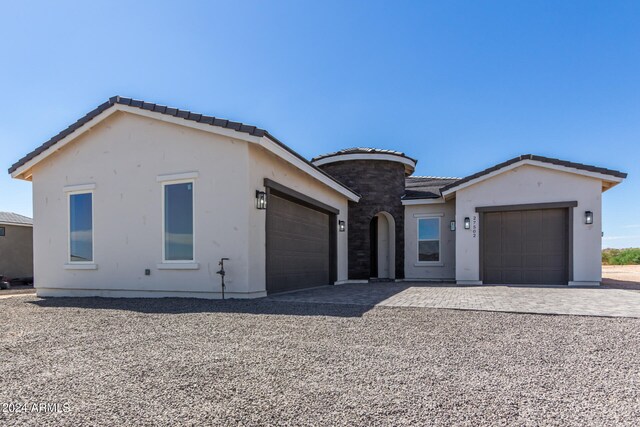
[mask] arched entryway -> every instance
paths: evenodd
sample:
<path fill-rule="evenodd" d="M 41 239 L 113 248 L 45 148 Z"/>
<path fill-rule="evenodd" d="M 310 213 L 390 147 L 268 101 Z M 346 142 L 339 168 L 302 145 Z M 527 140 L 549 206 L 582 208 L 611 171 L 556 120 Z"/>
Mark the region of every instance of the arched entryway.
<path fill-rule="evenodd" d="M 380 212 L 373 217 L 370 223 L 370 278 L 395 279 L 395 221 L 392 215 L 386 212 Z"/>

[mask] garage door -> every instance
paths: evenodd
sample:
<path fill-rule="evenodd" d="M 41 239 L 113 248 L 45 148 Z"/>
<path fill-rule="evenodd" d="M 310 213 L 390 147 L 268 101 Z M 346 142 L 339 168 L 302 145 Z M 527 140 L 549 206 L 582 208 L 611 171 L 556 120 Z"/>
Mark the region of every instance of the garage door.
<path fill-rule="evenodd" d="M 485 212 L 482 219 L 483 259 L 483 282 L 489 284 L 568 284 L 568 209 L 543 209 L 534 210 L 499 212 Z"/>
<path fill-rule="evenodd" d="M 288 198 L 281 197 L 271 193 L 267 205 L 267 255 L 266 259 L 267 267 L 267 275 L 266 280 L 267 292 L 280 292 L 330 284 L 330 271 L 331 267 L 330 256 L 330 214 L 309 207 Z"/>

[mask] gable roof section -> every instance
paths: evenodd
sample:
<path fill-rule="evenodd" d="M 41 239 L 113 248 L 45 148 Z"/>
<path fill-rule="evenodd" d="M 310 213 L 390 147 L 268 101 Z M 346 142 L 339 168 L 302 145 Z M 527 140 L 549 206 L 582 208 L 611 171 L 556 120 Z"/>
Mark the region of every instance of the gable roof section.
<path fill-rule="evenodd" d="M 557 167 L 561 170 L 563 169 L 568 172 L 578 173 L 582 171 L 584 175 L 592 175 L 610 177 L 611 181 L 618 183 L 627 177 L 626 173 L 601 167 L 566 161 L 558 159 L 529 154 L 525 154 L 514 158 L 474 174 L 468 176 L 447 185 L 441 188 L 441 193 L 444 195 L 454 192 L 462 186 L 470 185 L 493 176 L 501 170 L 520 163 L 529 164 L 541 163 Z"/>
<path fill-rule="evenodd" d="M 31 218 L 18 214 L 11 212 L 0 212 L 0 224 L 10 224 L 26 226 L 32 226 L 33 222 Z"/>
<path fill-rule="evenodd" d="M 447 185 L 453 184 L 461 178 L 422 176 L 411 176 L 406 178 L 405 179 L 405 193 L 402 199 L 405 200 L 428 199 L 437 199 L 441 197 L 440 189 Z"/>
<path fill-rule="evenodd" d="M 80 129 L 85 125 L 115 106 L 129 107 L 178 118 L 210 126 L 227 129 L 258 138 L 266 138 L 319 174 L 325 179 L 330 181 L 345 190 L 340 192 L 350 199 L 356 201 L 360 198 L 359 194 L 323 171 L 299 154 L 276 138 L 267 131 L 258 127 L 189 111 L 119 96 L 114 96 L 90 112 L 12 165 L 8 171 L 12 175 L 33 160 L 53 147 L 64 139 Z"/>

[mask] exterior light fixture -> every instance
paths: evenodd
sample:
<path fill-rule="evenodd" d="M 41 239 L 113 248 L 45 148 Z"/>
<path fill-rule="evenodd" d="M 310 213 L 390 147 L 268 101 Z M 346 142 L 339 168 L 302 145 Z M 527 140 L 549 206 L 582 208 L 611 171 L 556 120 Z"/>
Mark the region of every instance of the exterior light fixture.
<path fill-rule="evenodd" d="M 267 200 L 266 193 L 258 190 L 257 189 L 255 193 L 256 201 L 256 208 L 260 210 L 262 210 L 266 209 L 267 205 Z"/>
<path fill-rule="evenodd" d="M 585 211 L 585 224 L 593 224 L 593 212 L 591 211 Z"/>
<path fill-rule="evenodd" d="M 346 226 L 345 221 L 340 220 L 338 223 L 338 227 L 340 232 L 345 232 L 346 228 Z"/>
<path fill-rule="evenodd" d="M 455 231 L 456 229 L 456 224 L 455 220 L 451 220 L 450 223 L 450 229 L 451 231 Z"/>
<path fill-rule="evenodd" d="M 470 229 L 471 223 L 470 224 L 470 219 L 469 217 L 465 217 L 464 220 L 464 229 Z"/>

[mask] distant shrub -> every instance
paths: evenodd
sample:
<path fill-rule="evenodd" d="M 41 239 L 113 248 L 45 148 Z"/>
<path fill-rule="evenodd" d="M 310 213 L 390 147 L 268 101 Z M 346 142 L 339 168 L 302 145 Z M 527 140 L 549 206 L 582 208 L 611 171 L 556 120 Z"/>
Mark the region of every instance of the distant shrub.
<path fill-rule="evenodd" d="M 628 248 L 624 249 L 604 249 L 602 252 L 602 263 L 610 265 L 636 265 L 640 264 L 640 248 Z"/>

